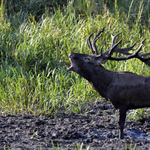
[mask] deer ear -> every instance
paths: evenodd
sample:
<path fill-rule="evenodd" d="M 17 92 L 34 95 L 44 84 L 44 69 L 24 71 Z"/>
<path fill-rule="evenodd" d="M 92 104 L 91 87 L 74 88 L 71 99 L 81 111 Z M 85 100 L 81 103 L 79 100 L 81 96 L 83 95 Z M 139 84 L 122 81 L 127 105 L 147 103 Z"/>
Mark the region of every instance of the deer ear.
<path fill-rule="evenodd" d="M 88 63 L 89 62 L 93 61 L 92 60 L 92 58 L 87 56 L 88 57 L 84 57 L 83 60 Z"/>

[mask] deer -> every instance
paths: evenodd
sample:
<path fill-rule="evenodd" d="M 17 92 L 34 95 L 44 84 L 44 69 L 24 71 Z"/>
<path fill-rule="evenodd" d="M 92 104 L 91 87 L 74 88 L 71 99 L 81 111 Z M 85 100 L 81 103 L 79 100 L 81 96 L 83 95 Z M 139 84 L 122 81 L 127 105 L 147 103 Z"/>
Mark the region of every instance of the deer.
<path fill-rule="evenodd" d="M 128 52 L 133 49 L 137 42 L 135 42 L 132 46 L 124 48 L 119 48 L 118 46 L 122 41 L 123 37 L 115 44 L 115 40 L 121 33 L 121 32 L 112 37 L 112 41 L 110 49 L 103 52 L 101 51 L 106 43 L 102 44 L 99 53 L 97 49 L 96 42 L 103 34 L 105 28 L 98 32 L 91 43 L 91 38 L 94 33 L 91 34 L 87 39 L 87 45 L 91 51 L 92 55 L 77 53 L 72 53 L 68 56 L 71 63 L 71 66 L 67 68 L 68 71 L 72 71 L 78 74 L 82 77 L 86 79 L 99 94 L 112 104 L 115 109 L 119 112 L 119 123 L 118 121 L 119 129 L 119 139 L 124 139 L 124 127 L 126 116 L 126 112 L 131 109 L 135 109 L 139 108 L 150 107 L 150 77 L 138 75 L 138 74 L 130 72 L 119 72 L 107 70 L 102 64 L 106 63 L 108 60 L 119 61 L 127 60 L 129 59 L 136 58 L 143 62 L 150 67 L 150 57 L 143 57 L 150 55 L 150 53 L 141 54 L 140 52 L 142 48 L 143 44 L 146 39 L 143 40 L 135 53 Z M 114 57 L 112 56 L 114 52 L 119 53 L 124 55 L 120 57 Z"/>

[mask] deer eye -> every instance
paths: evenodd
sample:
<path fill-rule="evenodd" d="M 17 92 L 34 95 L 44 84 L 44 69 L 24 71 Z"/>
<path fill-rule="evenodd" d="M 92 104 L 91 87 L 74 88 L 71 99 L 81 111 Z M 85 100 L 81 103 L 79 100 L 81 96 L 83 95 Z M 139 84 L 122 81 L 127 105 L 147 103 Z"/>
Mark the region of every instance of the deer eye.
<path fill-rule="evenodd" d="M 84 60 L 86 62 L 91 62 L 92 59 L 89 57 L 85 57 Z"/>

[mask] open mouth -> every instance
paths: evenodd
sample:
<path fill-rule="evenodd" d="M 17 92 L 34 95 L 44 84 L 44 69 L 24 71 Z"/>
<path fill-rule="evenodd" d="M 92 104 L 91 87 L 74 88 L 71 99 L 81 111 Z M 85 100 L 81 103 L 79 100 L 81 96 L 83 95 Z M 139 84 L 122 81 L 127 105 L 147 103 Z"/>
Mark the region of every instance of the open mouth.
<path fill-rule="evenodd" d="M 67 71 L 72 71 L 73 69 L 73 64 L 71 58 L 69 58 L 70 62 L 71 62 L 71 66 L 67 68 Z"/>
<path fill-rule="evenodd" d="M 71 61 L 71 66 L 67 68 L 67 71 L 73 71 L 74 64 L 72 60 L 72 55 L 70 53 L 69 57 L 70 63 Z"/>

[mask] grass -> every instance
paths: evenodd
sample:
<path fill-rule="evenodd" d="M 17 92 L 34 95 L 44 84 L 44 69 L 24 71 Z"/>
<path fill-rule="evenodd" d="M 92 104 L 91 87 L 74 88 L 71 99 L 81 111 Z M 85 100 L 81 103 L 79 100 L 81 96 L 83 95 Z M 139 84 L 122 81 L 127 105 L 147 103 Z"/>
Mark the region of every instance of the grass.
<path fill-rule="evenodd" d="M 100 97 L 85 80 L 74 73 L 65 71 L 70 64 L 67 56 L 72 52 L 77 52 L 90 54 L 86 44 L 87 37 L 93 32 L 97 32 L 104 27 L 106 27 L 104 36 L 98 42 L 100 47 L 106 40 L 107 44 L 103 49 L 109 49 L 111 41 L 111 34 L 122 32 L 120 38 L 124 37 L 121 47 L 126 47 L 132 45 L 136 40 L 138 44 L 137 44 L 136 48 L 139 46 L 141 41 L 145 38 L 147 38 L 143 48 L 143 52 L 148 52 L 150 46 L 149 33 L 149 13 L 150 1 L 124 1 L 124 5 L 118 1 L 96 1 L 98 0 L 84 1 L 80 0 L 76 1 L 71 0 L 64 3 L 61 0 L 50 3 L 47 1 L 24 1 L 12 0 L 7 2 L 2 0 L 0 8 L 0 61 L 0 109 L 7 113 L 32 113 L 36 115 L 43 114 L 55 115 L 63 107 L 65 112 L 73 113 L 71 112 L 80 113 L 82 104 L 83 105 L 90 101 L 95 101 L 100 98 Z M 136 59 L 131 60 L 119 62 L 111 61 L 104 65 L 107 69 L 115 71 L 130 71 L 142 75 L 150 76 L 150 68 Z M 10 13 L 10 6 L 12 7 L 12 13 Z M 16 5 L 10 5 L 11 2 Z"/>

